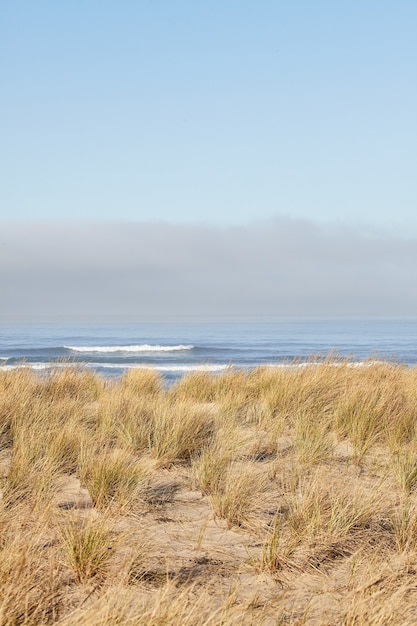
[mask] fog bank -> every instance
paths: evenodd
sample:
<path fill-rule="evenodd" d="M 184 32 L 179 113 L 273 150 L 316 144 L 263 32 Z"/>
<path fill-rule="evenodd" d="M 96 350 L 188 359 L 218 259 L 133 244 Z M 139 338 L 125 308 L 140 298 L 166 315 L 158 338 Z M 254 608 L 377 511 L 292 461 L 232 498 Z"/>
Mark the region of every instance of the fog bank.
<path fill-rule="evenodd" d="M 162 223 L 90 222 L 0 222 L 0 320 L 111 320 L 184 317 L 287 315 L 417 315 L 417 237 L 406 238 L 368 232 L 344 225 L 320 225 L 307 221 L 278 217 L 271 220 L 240 227 L 221 228 Z"/>

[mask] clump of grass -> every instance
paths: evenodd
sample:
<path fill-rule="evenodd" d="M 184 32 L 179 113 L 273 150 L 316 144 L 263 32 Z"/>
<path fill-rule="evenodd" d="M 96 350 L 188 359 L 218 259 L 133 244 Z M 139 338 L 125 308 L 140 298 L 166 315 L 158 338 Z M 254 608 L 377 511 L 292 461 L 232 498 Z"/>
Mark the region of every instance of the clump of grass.
<path fill-rule="evenodd" d="M 78 461 L 81 439 L 82 426 L 78 423 L 83 417 L 83 412 L 79 405 L 75 404 L 73 400 L 64 401 L 60 399 L 56 401 L 42 397 L 36 396 L 32 398 L 26 398 L 23 404 L 19 403 L 12 415 L 9 432 L 11 441 L 11 459 L 5 485 L 6 490 L 22 497 L 38 498 L 44 500 L 52 497 L 57 478 L 62 471 L 74 471 Z"/>
<path fill-rule="evenodd" d="M 118 448 L 109 448 L 92 450 L 87 448 L 82 451 L 79 470 L 81 483 L 87 488 L 94 507 L 106 510 L 109 506 L 123 510 L 135 505 L 148 486 L 151 472 L 151 466 L 146 460 L 137 458 L 129 450 Z"/>
<path fill-rule="evenodd" d="M 136 396 L 150 398 L 159 396 L 163 390 L 163 382 L 159 374 L 151 370 L 130 370 L 122 376 L 120 380 L 120 388 L 122 392 L 130 392 Z"/>
<path fill-rule="evenodd" d="M 168 396 L 178 402 L 190 402 L 190 400 L 204 405 L 215 403 L 220 407 L 223 414 L 227 414 L 228 418 L 233 417 L 244 421 L 248 405 L 252 396 L 252 388 L 248 383 L 248 379 L 245 372 L 229 368 L 220 374 L 214 376 L 207 373 L 202 373 L 192 374 L 185 376 L 169 390 Z"/>
<path fill-rule="evenodd" d="M 228 469 L 233 461 L 233 451 L 222 446 L 217 443 L 217 445 L 213 445 L 206 448 L 199 457 L 193 459 L 192 466 L 192 470 L 195 483 L 204 495 L 209 495 L 218 492 L 222 489 L 225 482 Z"/>
<path fill-rule="evenodd" d="M 393 510 L 391 518 L 396 545 L 399 551 L 414 551 L 417 546 L 417 508 L 415 502 L 403 502 Z"/>
<path fill-rule="evenodd" d="M 357 463 L 361 462 L 366 454 L 377 440 L 381 429 L 381 415 L 378 410 L 377 401 L 374 393 L 364 389 L 357 389 L 353 391 L 348 389 L 335 408 L 335 416 L 336 424 L 341 434 L 348 437 L 353 447 L 354 453 L 354 459 Z"/>
<path fill-rule="evenodd" d="M 38 387 L 40 393 L 50 399 L 56 400 L 63 399 L 72 399 L 85 402 L 91 402 L 96 400 L 102 392 L 105 385 L 104 380 L 97 377 L 94 373 L 83 370 L 76 366 L 71 366 L 69 363 L 68 367 L 53 369 L 45 380 L 39 380 Z"/>
<path fill-rule="evenodd" d="M 256 517 L 264 504 L 267 497 L 268 481 L 266 474 L 260 470 L 252 463 L 235 462 L 229 465 L 224 472 L 223 480 L 218 480 L 209 496 L 210 503 L 216 516 L 226 520 L 229 527 L 236 526 L 250 526 L 255 523 Z"/>
<path fill-rule="evenodd" d="M 46 425 L 44 419 L 34 414 L 32 422 L 25 422 L 17 426 L 13 424 L 12 435 L 13 443 L 11 451 L 11 458 L 4 486 L 4 493 L 11 499 L 29 499 L 34 503 L 44 503 L 51 499 L 59 472 L 58 466 L 55 458 L 48 454 L 45 445 L 47 439 L 46 434 Z"/>
<path fill-rule="evenodd" d="M 213 439 L 215 426 L 215 421 L 213 413 L 210 409 L 187 402 L 160 402 L 153 407 L 152 420 L 149 425 L 149 450 L 157 458 L 166 463 L 177 460 L 190 462 L 192 458 L 201 453 Z"/>
<path fill-rule="evenodd" d="M 176 461 L 188 462 L 206 446 L 213 438 L 215 427 L 215 415 L 212 409 L 206 406 L 201 406 L 193 402 L 186 402 L 171 400 L 162 396 L 152 396 L 147 399 L 134 397 L 130 391 L 125 393 L 116 401 L 116 411 L 113 411 L 106 427 L 101 432 L 108 431 L 103 436 L 108 440 L 122 442 L 136 452 L 148 451 L 154 457 L 164 463 L 170 463 Z"/>
<path fill-rule="evenodd" d="M 350 493 L 343 490 L 334 491 L 314 478 L 301 482 L 294 494 L 289 499 L 288 523 L 292 536 L 300 541 L 320 538 L 327 541 L 351 538 L 356 534 L 358 538 L 362 538 L 361 532 L 370 530 L 375 512 L 376 495 L 369 496 L 360 490 L 356 490 Z"/>
<path fill-rule="evenodd" d="M 352 590 L 345 600 L 344 605 L 338 615 L 338 622 L 343 626 L 351 626 L 359 624 L 382 625 L 388 624 L 395 626 L 411 625 L 415 623 L 415 609 L 417 598 L 415 583 L 416 566 L 415 557 L 407 554 L 404 558 L 397 559 L 395 563 L 391 563 L 367 557 L 367 567 L 362 569 Z"/>
<path fill-rule="evenodd" d="M 129 391 L 128 395 L 129 401 L 125 405 L 124 410 L 120 415 L 117 424 L 116 438 L 118 445 L 127 446 L 135 453 L 140 454 L 149 449 L 151 445 L 155 408 L 159 403 L 158 399 L 154 397 L 134 397 Z"/>
<path fill-rule="evenodd" d="M 120 423 L 124 420 L 124 415 L 130 415 L 133 399 L 130 393 L 122 393 L 120 389 L 114 385 L 108 387 L 100 397 L 97 403 L 89 425 L 91 433 L 95 438 L 99 437 L 106 444 L 114 444 L 117 438 L 117 434 Z"/>
<path fill-rule="evenodd" d="M 417 484 L 417 451 L 413 449 L 406 449 L 404 450 L 398 450 L 392 454 L 391 461 L 394 474 L 402 490 L 408 494 L 416 488 Z"/>
<path fill-rule="evenodd" d="M 260 561 L 257 565 L 261 571 L 266 571 L 272 575 L 277 581 L 281 580 L 284 569 L 290 572 L 294 569 L 298 569 L 296 562 L 291 558 L 298 545 L 298 540 L 292 541 L 285 536 L 284 529 L 284 523 L 282 519 L 276 515 L 274 518 L 271 529 L 267 533 L 263 543 Z"/>
<path fill-rule="evenodd" d="M 80 416 L 69 420 L 63 427 L 51 429 L 45 439 L 45 453 L 54 463 L 58 471 L 70 474 L 75 472 L 78 466 L 83 438 L 83 426 L 79 422 Z"/>
<path fill-rule="evenodd" d="M 288 503 L 288 510 L 287 519 L 290 530 L 293 536 L 297 536 L 301 539 L 306 536 L 313 534 L 322 526 L 322 521 L 324 512 L 328 505 L 328 493 L 322 489 L 321 485 L 313 480 L 305 480 L 300 482 L 294 493 L 291 493 Z"/>
<path fill-rule="evenodd" d="M 240 441 L 237 434 L 233 431 L 219 433 L 217 439 L 211 446 L 207 447 L 199 457 L 194 459 L 192 465 L 192 471 L 195 483 L 209 499 L 215 515 L 226 520 L 229 526 L 242 526 L 250 523 L 260 508 L 260 502 L 265 498 L 268 487 L 268 479 L 267 474 L 264 470 L 260 470 L 253 461 L 240 461 L 236 459 Z"/>
<path fill-rule="evenodd" d="M 6 502 L 30 501 L 33 507 L 45 507 L 53 498 L 58 481 L 59 475 L 55 464 L 48 459 L 32 462 L 29 457 L 22 455 L 13 455 L 11 461 L 7 477 L 4 483 L 3 492 L 3 496 Z"/>
<path fill-rule="evenodd" d="M 61 611 L 61 592 L 62 576 L 55 570 L 53 555 L 43 548 L 44 538 L 47 531 L 47 516 L 44 511 L 36 513 L 22 501 L 12 503 L 2 500 L 0 504 L 0 623 L 4 626 L 13 626 L 17 624 L 31 625 L 52 623 Z"/>
<path fill-rule="evenodd" d="M 66 565 L 72 572 L 76 583 L 83 584 L 93 578 L 102 579 L 106 576 L 113 558 L 116 546 L 116 539 L 106 520 L 83 519 L 79 517 L 61 523 L 58 529 L 58 536 L 63 558 Z"/>
<path fill-rule="evenodd" d="M 170 389 L 168 393 L 174 400 L 179 402 L 184 401 L 188 402 L 191 401 L 201 403 L 209 403 L 214 401 L 216 397 L 216 379 L 207 372 L 195 372 L 197 373 L 187 374 L 178 380 Z"/>
<path fill-rule="evenodd" d="M 329 430 L 329 425 L 326 419 L 320 420 L 304 413 L 298 413 L 295 419 L 295 423 L 294 432 L 295 430 L 294 444 L 297 456 L 298 462 L 303 465 L 311 466 L 322 462 L 329 458 L 332 452 L 333 446 Z"/>
<path fill-rule="evenodd" d="M 16 399 L 11 397 L 3 391 L 0 394 L 0 450 L 2 450 L 10 447 L 12 443 L 11 434 L 11 426 L 13 413 L 16 409 Z"/>

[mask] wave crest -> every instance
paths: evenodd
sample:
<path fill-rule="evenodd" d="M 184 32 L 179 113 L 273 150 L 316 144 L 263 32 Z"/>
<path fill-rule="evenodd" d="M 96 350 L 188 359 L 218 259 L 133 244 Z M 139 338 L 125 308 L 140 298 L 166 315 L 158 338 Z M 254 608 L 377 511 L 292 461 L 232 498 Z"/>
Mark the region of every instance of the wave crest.
<path fill-rule="evenodd" d="M 76 363 L 75 367 L 81 369 L 91 369 L 95 370 L 106 369 L 124 370 L 131 369 L 141 369 L 158 371 L 163 372 L 216 372 L 228 369 L 231 366 L 220 364 L 206 364 L 187 365 L 183 364 L 173 365 L 158 365 L 136 364 L 95 363 Z M 19 363 L 8 365 L 0 365 L 0 370 L 9 371 L 20 369 L 45 370 L 71 367 L 71 364 L 63 363 L 46 362 L 44 363 L 38 362 L 36 363 Z"/>
<path fill-rule="evenodd" d="M 64 346 L 64 348 L 74 352 L 87 353 L 125 353 L 127 352 L 132 353 L 155 352 L 169 352 L 178 351 L 191 350 L 195 347 L 192 345 L 182 345 L 184 344 L 170 346 L 143 344 L 137 345 L 115 346 Z"/>

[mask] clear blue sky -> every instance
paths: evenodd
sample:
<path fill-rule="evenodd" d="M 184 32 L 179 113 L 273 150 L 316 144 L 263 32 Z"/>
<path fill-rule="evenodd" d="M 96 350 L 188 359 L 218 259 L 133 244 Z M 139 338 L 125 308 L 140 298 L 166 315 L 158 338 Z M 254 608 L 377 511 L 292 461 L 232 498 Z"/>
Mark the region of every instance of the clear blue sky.
<path fill-rule="evenodd" d="M 0 0 L 0 139 L 0 219 L 99 218 L 143 221 L 156 220 L 210 224 L 237 224 L 278 214 L 320 220 L 361 220 L 377 226 L 417 228 L 417 4 L 416 0 L 376 1 L 158 0 Z"/>

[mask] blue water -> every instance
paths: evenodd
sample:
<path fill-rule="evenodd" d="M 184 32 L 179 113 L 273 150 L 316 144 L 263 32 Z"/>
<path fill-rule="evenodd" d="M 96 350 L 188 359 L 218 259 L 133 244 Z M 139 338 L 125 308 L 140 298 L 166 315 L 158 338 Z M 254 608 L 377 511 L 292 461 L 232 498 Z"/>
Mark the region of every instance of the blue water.
<path fill-rule="evenodd" d="M 23 362 L 34 369 L 43 370 L 62 360 L 69 360 L 107 376 L 117 376 L 127 369 L 146 367 L 159 371 L 168 382 L 190 371 L 204 370 L 218 372 L 228 367 L 249 368 L 264 364 L 281 364 L 294 359 L 306 360 L 311 355 L 325 356 L 330 352 L 360 362 L 368 358 L 389 360 L 409 365 L 417 365 L 417 319 L 330 319 L 286 318 L 257 322 L 201 323 L 98 325 L 61 325 L 53 324 L 31 325 L 0 325 L 0 369 L 8 370 L 21 366 Z"/>

